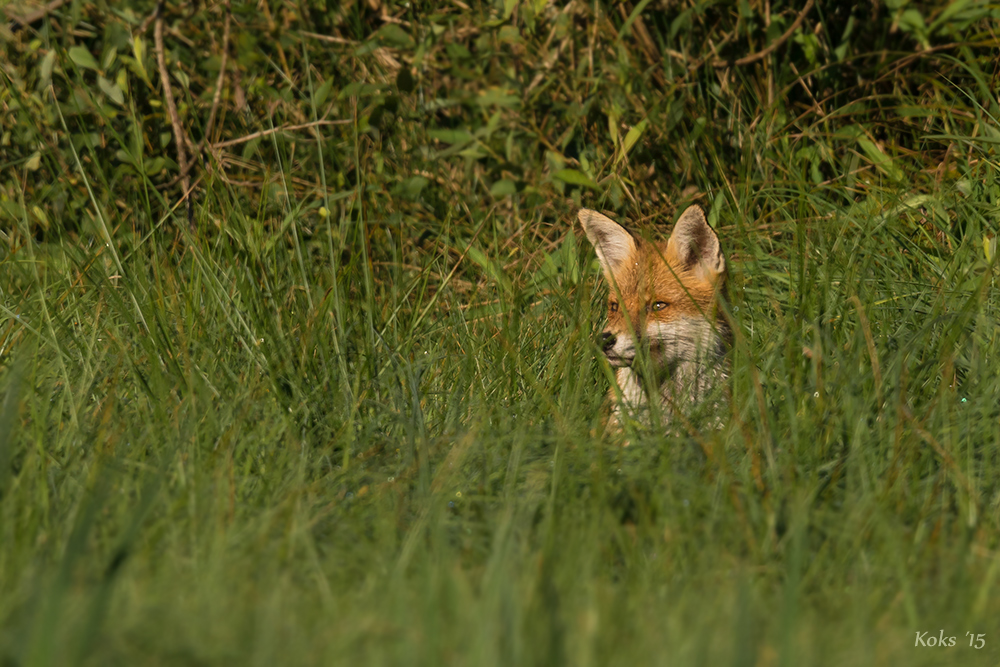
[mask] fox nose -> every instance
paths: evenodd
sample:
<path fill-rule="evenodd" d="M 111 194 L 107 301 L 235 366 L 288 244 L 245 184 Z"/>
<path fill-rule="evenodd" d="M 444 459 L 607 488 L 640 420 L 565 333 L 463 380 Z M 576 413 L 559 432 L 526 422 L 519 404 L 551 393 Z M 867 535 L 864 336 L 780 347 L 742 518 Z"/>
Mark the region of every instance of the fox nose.
<path fill-rule="evenodd" d="M 616 343 L 617 338 L 614 334 L 608 331 L 602 333 L 601 339 L 602 347 L 604 352 L 608 352 Z"/>

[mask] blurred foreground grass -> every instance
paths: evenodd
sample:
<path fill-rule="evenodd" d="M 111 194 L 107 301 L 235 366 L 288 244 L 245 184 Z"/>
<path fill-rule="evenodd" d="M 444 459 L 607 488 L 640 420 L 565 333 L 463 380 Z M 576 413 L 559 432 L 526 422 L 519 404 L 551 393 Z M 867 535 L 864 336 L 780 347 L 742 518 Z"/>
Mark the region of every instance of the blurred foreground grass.
<path fill-rule="evenodd" d="M 0 665 L 129 664 L 822 664 L 995 665 L 1000 657 L 1000 392 L 996 242 L 1000 208 L 997 4 L 971 1 L 858 5 L 684 2 L 294 3 L 271 0 L 256 4 L 163 5 L 144 2 L 68 3 L 24 25 L 13 19 L 0 33 Z M 731 417 L 726 428 L 670 437 L 638 432 L 627 450 L 600 438 L 600 406 L 609 381 L 592 341 L 604 308 L 592 252 L 576 239 L 573 210 L 582 203 L 659 234 L 691 200 L 704 204 L 730 258 L 730 308 L 735 330 Z M 182 172 L 158 61 L 157 30 L 188 158 L 192 205 L 181 204 Z M 942 630 L 955 647 L 915 647 L 917 634 Z"/>

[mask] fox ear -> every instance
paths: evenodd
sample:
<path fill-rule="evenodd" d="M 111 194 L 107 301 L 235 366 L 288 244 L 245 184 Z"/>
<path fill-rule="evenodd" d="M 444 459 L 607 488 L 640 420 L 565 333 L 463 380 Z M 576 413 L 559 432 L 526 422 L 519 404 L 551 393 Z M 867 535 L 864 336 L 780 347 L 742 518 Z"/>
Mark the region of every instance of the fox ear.
<path fill-rule="evenodd" d="M 669 262 L 679 264 L 685 268 L 693 269 L 699 278 L 714 283 L 724 274 L 726 266 L 725 259 L 717 235 L 708 224 L 702 209 L 695 205 L 687 208 L 681 215 L 674 228 L 668 241 L 666 255 Z"/>
<path fill-rule="evenodd" d="M 613 278 L 637 250 L 637 245 L 635 240 L 627 230 L 609 218 L 595 211 L 588 209 L 579 209 L 578 218 L 589 240 L 594 247 L 602 268 L 609 283 L 613 282 Z"/>

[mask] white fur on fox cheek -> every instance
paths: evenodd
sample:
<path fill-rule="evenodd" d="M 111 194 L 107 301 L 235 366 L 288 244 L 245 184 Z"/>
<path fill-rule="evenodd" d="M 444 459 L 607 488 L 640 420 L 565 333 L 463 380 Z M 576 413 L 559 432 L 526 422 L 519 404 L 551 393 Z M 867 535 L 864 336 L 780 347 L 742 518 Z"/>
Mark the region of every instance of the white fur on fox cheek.
<path fill-rule="evenodd" d="M 645 332 L 651 346 L 658 347 L 664 359 L 686 361 L 696 361 L 704 358 L 709 352 L 717 336 L 712 323 L 702 317 L 681 317 L 667 322 L 653 321 L 648 323 Z"/>

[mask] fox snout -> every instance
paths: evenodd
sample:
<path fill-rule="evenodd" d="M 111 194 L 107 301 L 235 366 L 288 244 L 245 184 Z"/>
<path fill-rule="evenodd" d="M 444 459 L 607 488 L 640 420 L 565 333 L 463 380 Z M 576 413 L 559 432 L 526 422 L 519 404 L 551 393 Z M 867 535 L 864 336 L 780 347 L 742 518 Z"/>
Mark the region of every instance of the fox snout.
<path fill-rule="evenodd" d="M 634 338 L 631 336 L 618 334 L 610 330 L 606 330 L 601 333 L 600 344 L 603 352 L 611 365 L 615 367 L 630 366 L 635 356 Z"/>

